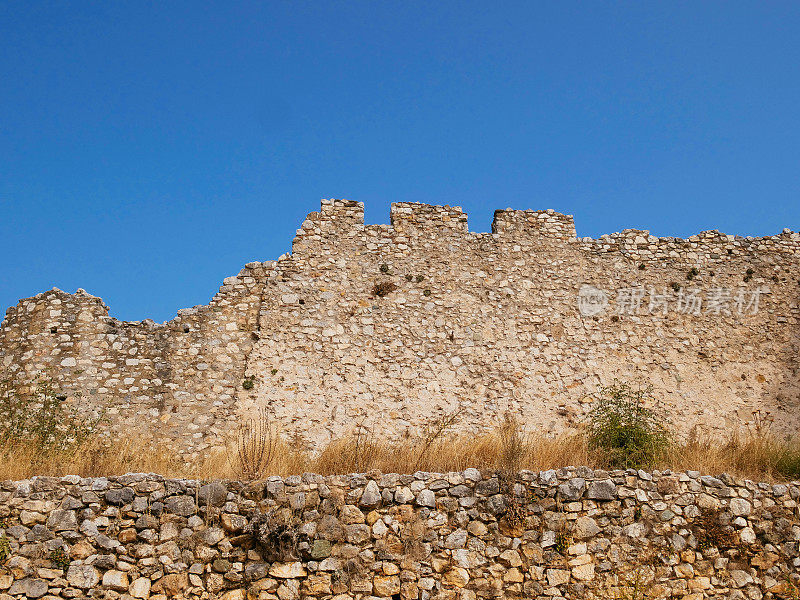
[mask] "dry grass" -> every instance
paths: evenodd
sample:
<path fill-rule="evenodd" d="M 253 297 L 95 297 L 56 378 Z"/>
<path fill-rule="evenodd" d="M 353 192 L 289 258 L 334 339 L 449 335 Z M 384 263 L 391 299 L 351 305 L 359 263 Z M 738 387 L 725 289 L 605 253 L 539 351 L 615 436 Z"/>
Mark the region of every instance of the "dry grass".
<path fill-rule="evenodd" d="M 123 474 L 127 472 L 148 471 L 163 473 L 167 475 L 177 475 L 184 471 L 183 465 L 176 458 L 175 453 L 139 440 L 121 440 L 110 446 L 98 440 L 92 440 L 69 452 L 42 454 L 40 450 L 28 444 L 7 443 L 0 451 L 0 479 L 23 479 L 35 475 L 45 475 L 58 476 L 73 474 L 82 476 Z"/>
<path fill-rule="evenodd" d="M 760 429 L 746 434 L 733 433 L 727 440 L 720 440 L 710 436 L 691 435 L 686 442 L 669 446 L 660 462 L 676 471 L 697 470 L 706 473 L 719 473 L 726 472 L 740 477 L 763 481 L 783 480 L 800 478 L 800 438 L 781 439 L 771 434 L 768 430 Z"/>
<path fill-rule="evenodd" d="M 130 472 L 157 472 L 166 476 L 178 476 L 202 479 L 252 477 L 252 465 L 242 464 L 255 454 L 259 459 L 257 477 L 306 473 L 339 474 L 379 469 L 383 472 L 456 471 L 471 467 L 493 471 L 514 472 L 520 469 L 539 470 L 575 465 L 603 468 L 608 467 L 608 456 L 589 448 L 586 434 L 580 431 L 551 437 L 524 433 L 515 421 L 508 419 L 481 435 L 456 435 L 448 433 L 449 424 L 436 420 L 418 437 L 391 443 L 360 426 L 351 436 L 335 441 L 315 456 L 278 436 L 252 435 L 253 428 L 240 430 L 240 436 L 231 442 L 227 451 L 214 453 L 189 465 L 183 463 L 175 453 L 146 441 L 120 440 L 109 447 L 96 440 L 87 443 L 71 453 L 44 456 L 25 445 L 8 445 L 0 450 L 0 479 L 21 479 L 36 475 L 112 475 Z M 779 440 L 762 429 L 748 435 L 736 436 L 721 442 L 710 437 L 692 436 L 687 442 L 670 445 L 658 462 L 658 468 L 670 468 L 676 471 L 692 469 L 711 474 L 727 473 L 756 480 L 771 481 L 800 478 L 800 440 Z M 266 440 L 268 447 L 261 450 L 245 444 L 259 444 Z M 249 436 L 243 443 L 241 431 Z"/>

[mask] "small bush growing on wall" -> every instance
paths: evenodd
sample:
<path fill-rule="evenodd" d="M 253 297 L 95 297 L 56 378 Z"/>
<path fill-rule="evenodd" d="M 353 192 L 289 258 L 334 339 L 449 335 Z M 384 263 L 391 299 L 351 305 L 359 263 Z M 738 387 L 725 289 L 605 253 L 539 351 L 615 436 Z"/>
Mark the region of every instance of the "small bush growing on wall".
<path fill-rule="evenodd" d="M 652 394 L 652 386 L 642 389 L 633 389 L 629 384 L 615 380 L 610 386 L 601 387 L 588 416 L 588 441 L 591 448 L 608 451 L 612 465 L 622 467 L 643 467 L 653 465 L 661 453 L 669 445 L 668 420 L 655 401 Z"/>
<path fill-rule="evenodd" d="M 19 393 L 10 380 L 0 381 L 0 444 L 7 446 L 11 444 L 32 444 L 40 454 L 45 455 L 67 451 L 83 443 L 94 433 L 103 415 L 91 417 L 80 413 L 76 406 L 67 402 L 65 396 L 56 392 L 55 383 L 49 378 L 43 377 L 33 382 L 31 392 L 26 394 Z"/>
<path fill-rule="evenodd" d="M 555 542 L 553 547 L 556 552 L 563 555 L 566 554 L 569 547 L 571 543 L 571 539 L 567 533 L 563 531 L 556 532 Z"/>
<path fill-rule="evenodd" d="M 63 571 L 67 570 L 69 566 L 71 561 L 68 553 L 61 547 L 52 550 L 49 555 L 49 559 L 55 566 Z"/>
<path fill-rule="evenodd" d="M 266 513 L 256 513 L 251 516 L 246 530 L 258 544 L 267 558 L 271 560 L 284 562 L 296 560 L 300 557 L 298 547 L 301 541 L 306 541 L 307 536 L 300 533 L 300 521 L 298 515 L 287 509 L 274 509 Z"/>
<path fill-rule="evenodd" d="M 388 281 L 383 281 L 381 282 L 375 282 L 372 292 L 372 296 L 384 297 L 397 289 L 397 285 L 395 283 Z"/>
<path fill-rule="evenodd" d="M 11 554 L 10 540 L 3 532 L 0 536 L 0 563 L 2 563 L 9 558 Z"/>

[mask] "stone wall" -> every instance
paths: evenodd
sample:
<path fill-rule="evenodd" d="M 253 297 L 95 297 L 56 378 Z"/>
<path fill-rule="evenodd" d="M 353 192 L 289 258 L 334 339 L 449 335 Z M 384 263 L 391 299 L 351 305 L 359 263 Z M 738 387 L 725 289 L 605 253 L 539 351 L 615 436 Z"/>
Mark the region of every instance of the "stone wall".
<path fill-rule="evenodd" d="M 795 431 L 800 424 L 800 234 L 787 230 L 776 236 L 751 239 L 707 231 L 687 239 L 653 237 L 647 231 L 629 230 L 595 239 L 576 237 L 572 217 L 549 211 L 497 210 L 491 233 L 471 233 L 461 208 L 404 203 L 392 204 L 390 225 L 365 225 L 362 203 L 328 199 L 300 225 L 290 253 L 273 262 L 249 263 L 238 276 L 229 278 L 209 305 L 183 310 L 169 323 L 121 322 L 111 318 L 101 300 L 80 291 L 73 295 L 55 290 L 24 300 L 9 310 L 0 330 L 0 369 L 22 389 L 42 371 L 52 374 L 72 402 L 79 392 L 89 409 L 107 408 L 114 431 L 133 429 L 171 441 L 188 456 L 221 443 L 240 416 L 264 407 L 286 431 L 316 449 L 359 424 L 396 439 L 440 415 L 461 408 L 460 429 L 472 431 L 492 425 L 509 412 L 532 429 L 552 433 L 575 425 L 586 413 L 591 394 L 614 379 L 652 384 L 680 432 L 699 424 L 712 432 L 727 432 L 773 418 L 779 431 Z M 599 314 L 582 314 L 577 307 L 581 289 L 605 289 L 609 306 Z M 374 284 L 394 284 L 396 289 L 381 297 Z M 688 304 L 694 289 L 702 305 Z M 726 303 L 711 301 L 725 291 Z"/>
<path fill-rule="evenodd" d="M 309 474 L 249 483 L 172 480 L 138 473 L 115 478 L 43 477 L 0 484 L 0 600 L 31 598 L 200 598 L 293 600 L 297 598 L 463 600 L 483 598 L 567 599 L 656 598 L 750 600 L 797 597 L 800 583 L 800 482 L 776 485 L 705 476 L 695 472 L 592 471 L 583 467 L 536 473 L 524 471 L 512 478 L 469 470 L 443 474 L 384 475 L 378 472 L 328 477 Z"/>

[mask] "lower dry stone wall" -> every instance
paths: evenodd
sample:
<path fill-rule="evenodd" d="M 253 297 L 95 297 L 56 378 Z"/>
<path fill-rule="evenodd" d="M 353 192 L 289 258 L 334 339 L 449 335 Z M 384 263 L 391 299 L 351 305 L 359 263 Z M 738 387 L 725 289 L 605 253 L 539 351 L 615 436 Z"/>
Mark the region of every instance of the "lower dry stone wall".
<path fill-rule="evenodd" d="M 772 485 L 690 472 L 594 471 L 583 467 L 539 472 L 522 471 L 514 478 L 469 469 L 456 473 L 364 474 L 325 477 L 309 474 L 248 483 L 175 480 L 149 474 L 132 474 L 114 478 L 44 477 L 0 484 L 0 598 L 222 598 L 226 600 L 318 598 L 338 600 L 368 598 L 473 600 L 479 598 L 638 598 L 727 599 L 797 598 L 800 572 L 798 506 L 800 482 Z"/>

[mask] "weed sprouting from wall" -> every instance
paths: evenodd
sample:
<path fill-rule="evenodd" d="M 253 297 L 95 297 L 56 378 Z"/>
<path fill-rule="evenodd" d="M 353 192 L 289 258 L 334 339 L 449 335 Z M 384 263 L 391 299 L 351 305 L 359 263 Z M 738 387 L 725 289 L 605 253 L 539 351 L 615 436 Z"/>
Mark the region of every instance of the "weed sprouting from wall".
<path fill-rule="evenodd" d="M 11 550 L 10 541 L 4 531 L 0 536 L 0 564 L 6 561 L 11 555 Z"/>
<path fill-rule="evenodd" d="M 398 287 L 394 282 L 388 281 L 383 281 L 379 282 L 375 282 L 372 289 L 372 295 L 379 297 L 384 297 L 397 289 Z"/>
<path fill-rule="evenodd" d="M 428 421 L 422 428 L 423 432 L 418 450 L 418 455 L 414 470 L 419 469 L 431 450 L 437 442 L 441 440 L 452 426 L 457 422 L 464 410 L 464 406 L 458 406 L 455 410 L 445 413 L 438 417 Z"/>
<path fill-rule="evenodd" d="M 240 424 L 237 431 L 236 444 L 236 452 L 239 472 L 242 478 L 248 480 L 262 479 L 266 474 L 267 468 L 273 460 L 279 444 L 279 436 L 273 427 L 265 410 L 261 409 L 254 418 L 249 418 Z"/>
<path fill-rule="evenodd" d="M 525 442 L 521 429 L 521 425 L 514 415 L 507 412 L 499 428 L 499 432 L 501 443 L 501 468 L 504 473 L 511 474 L 518 472 L 521 467 L 521 462 L 523 457 Z"/>
<path fill-rule="evenodd" d="M 65 572 L 66 572 L 70 564 L 71 560 L 69 555 L 67 551 L 62 547 L 58 547 L 51 551 L 48 557 L 51 562 L 58 568 Z"/>

